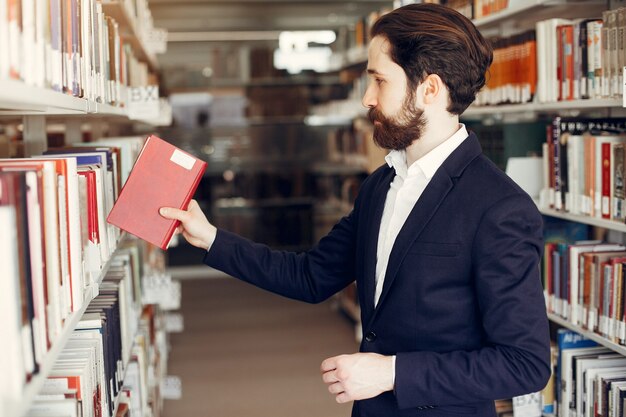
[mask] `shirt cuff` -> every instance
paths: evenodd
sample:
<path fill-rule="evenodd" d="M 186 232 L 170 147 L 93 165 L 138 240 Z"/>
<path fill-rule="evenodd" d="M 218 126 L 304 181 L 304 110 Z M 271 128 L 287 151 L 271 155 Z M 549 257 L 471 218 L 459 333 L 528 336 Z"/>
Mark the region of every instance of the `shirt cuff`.
<path fill-rule="evenodd" d="M 396 359 L 396 355 L 393 355 L 392 358 L 392 382 L 395 390 L 395 377 Z"/>

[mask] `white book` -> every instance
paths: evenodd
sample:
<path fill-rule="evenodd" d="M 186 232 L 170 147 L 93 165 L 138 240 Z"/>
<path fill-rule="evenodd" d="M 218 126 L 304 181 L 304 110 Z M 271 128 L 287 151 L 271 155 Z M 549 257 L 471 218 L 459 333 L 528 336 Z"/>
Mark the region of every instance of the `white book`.
<path fill-rule="evenodd" d="M 8 2 L 4 0 L 0 2 L 0 79 L 9 77 L 9 64 L 10 60 L 9 39 Z"/>
<path fill-rule="evenodd" d="M 92 6 L 92 0 L 80 0 L 81 16 L 81 52 L 80 56 L 81 62 L 81 78 L 84 97 L 93 101 L 91 85 L 91 56 L 92 52 L 91 47 L 92 40 L 91 38 L 90 23 L 91 25 L 90 17 Z"/>
<path fill-rule="evenodd" d="M 611 391 L 609 397 L 609 416 L 614 417 L 622 417 L 624 409 L 623 408 L 623 404 L 619 404 L 620 400 L 620 391 L 626 390 L 626 381 L 618 381 L 611 384 Z M 621 413 L 617 412 L 621 410 Z"/>
<path fill-rule="evenodd" d="M 0 206 L 0 230 L 4 231 L 0 235 L 0 251 L 3 255 L 0 264 L 0 309 L 2 315 L 2 320 L 0 320 L 0 334 L 5 335 L 3 342 L 0 346 L 0 367 L 3 371 L 3 376 L 0 380 L 0 395 L 1 403 L 17 405 L 21 397 L 26 375 L 21 334 L 21 324 L 22 320 L 21 312 L 18 265 L 17 240 L 16 219 L 15 207 L 10 206 Z"/>
<path fill-rule="evenodd" d="M 26 185 L 27 211 L 29 239 L 29 247 L 31 267 L 31 281 L 33 297 L 34 315 L 32 322 L 35 347 L 35 357 L 37 363 L 42 363 L 43 358 L 47 350 L 47 343 L 45 291 L 44 260 L 44 246 L 41 213 L 41 208 L 39 198 L 39 190 L 38 175 L 35 171 L 26 172 Z"/>
<path fill-rule="evenodd" d="M 561 386 L 561 402 L 559 405 L 559 417 L 570 417 L 570 412 L 575 412 L 576 408 L 576 375 L 574 365 L 574 358 L 578 356 L 593 354 L 608 353 L 612 352 L 607 348 L 598 346 L 594 347 L 568 349 L 564 349 L 561 353 L 561 374 L 560 376 L 562 381 Z"/>
<path fill-rule="evenodd" d="M 61 292 L 62 296 L 61 313 L 62 318 L 68 317 L 72 310 L 71 281 L 69 265 L 69 247 L 67 223 L 68 219 L 67 214 L 66 198 L 67 198 L 65 175 L 57 175 L 58 199 L 58 209 L 59 237 L 62 281 Z"/>
<path fill-rule="evenodd" d="M 26 416 L 27 417 L 79 417 L 78 410 L 78 405 L 74 399 L 59 399 L 57 400 L 50 400 L 37 402 L 33 402 Z"/>
<path fill-rule="evenodd" d="M 22 60 L 21 69 L 22 67 L 22 78 L 24 82 L 30 85 L 35 85 L 35 4 L 35 0 L 21 0 L 22 12 L 22 48 L 23 48 L 21 56 Z"/>
<path fill-rule="evenodd" d="M 594 407 L 597 397 L 597 389 L 594 384 L 597 382 L 597 377 L 604 372 L 604 373 L 617 370 L 626 371 L 626 357 L 615 359 L 600 359 L 594 362 L 584 373 L 582 407 L 578 412 L 578 415 L 591 417 L 595 416 Z"/>
<path fill-rule="evenodd" d="M 63 155 L 51 155 L 33 158 L 35 160 L 52 160 L 60 159 L 65 160 L 67 177 L 64 177 L 65 199 L 65 209 L 67 244 L 69 275 L 71 286 L 72 311 L 78 311 L 82 306 L 85 298 L 84 289 L 85 285 L 84 280 L 84 273 L 82 247 L 80 215 L 79 178 L 76 157 L 67 157 Z"/>
<path fill-rule="evenodd" d="M 101 362 L 104 363 L 104 357 L 103 338 L 100 331 L 102 324 L 99 314 L 91 313 L 85 313 L 82 320 L 78 324 L 71 337 L 73 339 L 94 339 L 98 344 L 98 350 L 97 354 L 101 358 Z M 102 410 L 108 410 L 108 400 L 106 395 L 101 395 L 100 399 L 101 401 L 100 405 Z M 99 382 L 103 390 L 108 384 L 103 371 Z"/>
<path fill-rule="evenodd" d="M 47 33 L 49 13 L 49 5 L 47 0 L 35 0 L 35 25 L 34 58 L 34 85 L 41 87 L 46 87 L 46 65 Z"/>
<path fill-rule="evenodd" d="M 537 46 L 538 50 L 543 49 L 542 54 L 537 56 L 538 71 L 538 77 L 544 77 L 544 82 L 538 84 L 546 89 L 546 93 L 542 102 L 556 102 L 559 98 L 559 81 L 557 77 L 558 60 L 559 58 L 558 49 L 559 41 L 557 33 L 557 26 L 571 24 L 575 23 L 570 19 L 553 18 L 542 22 L 544 27 L 541 33 L 537 32 Z M 540 58 L 545 59 L 545 66 L 539 62 Z"/>
<path fill-rule="evenodd" d="M 594 367 L 599 364 L 602 363 L 606 365 L 605 367 L 614 366 L 621 366 L 626 362 L 624 357 L 615 352 L 609 352 L 611 353 L 585 356 L 575 359 L 576 365 L 576 416 L 580 417 L 584 416 L 583 405 L 585 394 L 584 388 L 585 376 L 587 370 Z"/>
<path fill-rule="evenodd" d="M 9 20 L 8 24 L 9 42 L 9 66 L 10 76 L 13 78 L 20 78 L 22 69 L 21 66 L 23 61 L 22 56 L 23 51 L 22 46 L 22 33 L 20 29 L 21 22 L 19 19 L 19 11 L 17 2 L 9 3 L 8 12 Z"/>
<path fill-rule="evenodd" d="M 597 404 L 598 411 L 602 411 L 605 405 L 604 401 L 604 397 L 600 391 L 601 385 L 603 381 L 609 380 L 621 377 L 626 377 L 626 367 L 615 367 L 617 368 L 601 369 L 598 373 L 597 371 L 596 380 L 594 383 L 595 390 L 594 395 L 596 396 L 595 400 Z M 604 415 L 603 415 L 603 417 L 609 417 Z"/>
<path fill-rule="evenodd" d="M 592 32 L 591 34 L 592 38 L 592 47 L 588 47 L 588 49 L 593 49 L 593 60 L 589 63 L 593 63 L 594 73 L 593 86 L 594 88 L 592 98 L 602 98 L 603 80 L 603 59 L 602 36 L 603 22 L 600 20 L 598 21 L 591 22 Z"/>

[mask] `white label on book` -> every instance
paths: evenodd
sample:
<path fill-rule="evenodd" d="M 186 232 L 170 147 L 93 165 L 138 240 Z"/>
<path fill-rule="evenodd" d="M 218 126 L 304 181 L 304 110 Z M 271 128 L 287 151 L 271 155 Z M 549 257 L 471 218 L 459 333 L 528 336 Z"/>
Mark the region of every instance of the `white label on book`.
<path fill-rule="evenodd" d="M 594 309 L 592 309 L 589 311 L 588 320 L 588 325 L 587 327 L 588 329 L 593 331 L 595 329 L 596 325 L 596 314 Z"/>
<path fill-rule="evenodd" d="M 622 321 L 619 324 L 619 338 L 623 341 L 625 338 L 626 340 L 626 323 Z"/>
<path fill-rule="evenodd" d="M 195 163 L 195 158 L 177 149 L 175 149 L 170 159 L 171 161 L 188 170 L 192 169 Z"/>
<path fill-rule="evenodd" d="M 516 397 L 512 398 L 513 412 L 514 417 L 541 417 L 542 413 L 541 400 L 541 394 L 542 393 L 538 392 L 533 393 L 521 396 Z"/>
<path fill-rule="evenodd" d="M 69 389 L 68 382 L 68 378 L 46 378 L 40 391 L 40 394 L 47 394 Z"/>
<path fill-rule="evenodd" d="M 167 375 L 162 381 L 161 384 L 161 393 L 163 398 L 171 400 L 180 399 L 182 398 L 182 382 L 180 377 Z"/>
<path fill-rule="evenodd" d="M 150 120 L 158 118 L 159 114 L 159 91 L 158 86 L 153 86 L 150 85 L 142 87 L 132 87 L 128 89 L 128 115 L 131 120 Z"/>

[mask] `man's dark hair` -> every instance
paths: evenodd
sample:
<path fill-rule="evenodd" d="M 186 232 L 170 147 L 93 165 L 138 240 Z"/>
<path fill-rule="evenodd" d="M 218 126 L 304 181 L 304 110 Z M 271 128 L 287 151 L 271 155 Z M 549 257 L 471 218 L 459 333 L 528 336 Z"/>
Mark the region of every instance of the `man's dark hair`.
<path fill-rule="evenodd" d="M 371 29 L 371 37 L 382 36 L 389 41 L 391 48 L 389 52 L 392 60 L 403 68 L 407 76 L 410 89 L 414 90 L 429 74 L 437 74 L 447 86 L 450 96 L 450 103 L 447 110 L 451 113 L 461 115 L 474 100 L 477 93 L 485 84 L 486 73 L 493 59 L 492 48 L 469 19 L 453 9 L 436 4 L 424 3 L 404 6 L 382 16 L 375 22 Z"/>

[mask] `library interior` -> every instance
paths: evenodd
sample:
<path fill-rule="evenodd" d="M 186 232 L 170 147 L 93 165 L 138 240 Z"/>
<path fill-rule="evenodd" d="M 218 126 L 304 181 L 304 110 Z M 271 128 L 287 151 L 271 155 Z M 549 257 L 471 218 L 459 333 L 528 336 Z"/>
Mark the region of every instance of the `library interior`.
<path fill-rule="evenodd" d="M 0 405 L 0 417 L 345 417 L 349 416 L 626 417 L 626 33 L 626 0 L 0 0 Z"/>

